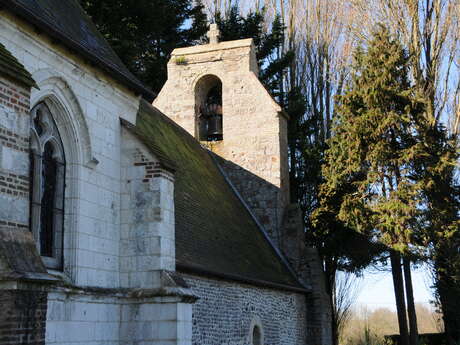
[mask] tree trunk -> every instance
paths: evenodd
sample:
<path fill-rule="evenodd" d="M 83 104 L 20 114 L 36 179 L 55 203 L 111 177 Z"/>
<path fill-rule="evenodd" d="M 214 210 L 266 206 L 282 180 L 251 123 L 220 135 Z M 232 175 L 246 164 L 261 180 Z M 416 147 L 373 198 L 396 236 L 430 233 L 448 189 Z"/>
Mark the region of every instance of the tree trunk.
<path fill-rule="evenodd" d="M 338 345 L 339 335 L 338 333 L 337 316 L 335 301 L 335 287 L 336 271 L 336 267 L 330 258 L 326 258 L 324 263 L 325 263 L 326 287 L 326 291 L 329 295 L 331 306 L 331 325 L 332 345 Z"/>
<path fill-rule="evenodd" d="M 404 279 L 406 292 L 407 309 L 408 311 L 409 325 L 410 333 L 409 331 L 410 339 L 410 345 L 418 345 L 418 335 L 417 320 L 415 306 L 414 301 L 412 280 L 411 276 L 411 272 L 410 259 L 407 258 L 403 258 Z"/>
<path fill-rule="evenodd" d="M 460 344 L 460 312 L 459 308 L 460 300 L 460 283 L 452 278 L 460 274 L 452 265 L 456 261 L 457 251 L 456 247 L 453 248 L 449 245 L 441 244 L 438 249 L 435 261 L 435 268 L 437 276 L 435 284 L 442 311 L 445 331 L 448 345 Z"/>
<path fill-rule="evenodd" d="M 395 296 L 399 328 L 400 336 L 400 340 L 399 345 L 409 345 L 408 325 L 407 324 L 406 309 L 404 295 L 404 288 L 403 277 L 401 267 L 401 258 L 399 253 L 392 251 L 390 255 Z"/>

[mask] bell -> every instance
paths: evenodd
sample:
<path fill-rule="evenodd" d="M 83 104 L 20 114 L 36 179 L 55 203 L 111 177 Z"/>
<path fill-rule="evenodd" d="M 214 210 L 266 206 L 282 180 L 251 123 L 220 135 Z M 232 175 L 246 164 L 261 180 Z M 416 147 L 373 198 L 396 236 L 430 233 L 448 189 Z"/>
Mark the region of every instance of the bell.
<path fill-rule="evenodd" d="M 207 135 L 208 141 L 218 141 L 223 140 L 223 132 L 222 119 L 222 115 L 220 114 L 215 114 L 217 113 L 210 115 L 207 120 Z"/>

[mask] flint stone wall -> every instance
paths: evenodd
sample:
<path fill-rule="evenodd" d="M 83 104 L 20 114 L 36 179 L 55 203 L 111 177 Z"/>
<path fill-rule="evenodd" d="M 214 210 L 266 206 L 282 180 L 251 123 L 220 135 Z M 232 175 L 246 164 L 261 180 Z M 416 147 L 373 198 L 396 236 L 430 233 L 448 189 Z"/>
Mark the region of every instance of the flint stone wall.
<path fill-rule="evenodd" d="M 192 307 L 193 311 L 192 319 L 193 323 L 192 345 L 251 345 L 252 327 L 255 322 L 261 324 L 264 345 L 306 345 L 306 315 L 307 315 L 305 295 L 298 293 L 264 288 L 233 282 L 206 278 L 185 274 L 184 278 L 199 298 Z"/>

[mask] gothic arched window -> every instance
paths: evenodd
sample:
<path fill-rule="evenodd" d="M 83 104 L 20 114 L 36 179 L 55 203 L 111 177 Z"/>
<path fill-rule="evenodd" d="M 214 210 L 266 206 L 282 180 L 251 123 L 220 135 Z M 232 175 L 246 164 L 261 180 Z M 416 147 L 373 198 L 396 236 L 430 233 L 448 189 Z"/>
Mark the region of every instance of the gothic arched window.
<path fill-rule="evenodd" d="M 31 176 L 31 191 L 30 226 L 39 251 L 47 268 L 62 269 L 63 252 L 64 195 L 65 191 L 65 157 L 62 142 L 57 127 L 49 109 L 43 102 L 32 108 L 31 137 L 31 154 L 30 158 Z"/>

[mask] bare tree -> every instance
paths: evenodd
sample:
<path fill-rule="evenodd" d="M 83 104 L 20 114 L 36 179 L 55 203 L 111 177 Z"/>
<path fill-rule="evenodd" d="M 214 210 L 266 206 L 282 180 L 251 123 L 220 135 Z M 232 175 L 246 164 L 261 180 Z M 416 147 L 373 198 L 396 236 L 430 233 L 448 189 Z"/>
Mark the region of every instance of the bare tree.
<path fill-rule="evenodd" d="M 427 115 L 434 124 L 440 120 L 452 125 L 452 132 L 458 132 L 458 111 L 460 55 L 460 2 L 452 0 L 352 0 L 353 11 L 361 18 L 359 22 L 350 22 L 351 29 L 358 39 L 365 41 L 369 34 L 377 23 L 383 23 L 397 36 L 408 50 L 411 57 L 411 72 L 413 80 L 420 89 L 420 94 L 427 99 L 428 103 Z"/>
<path fill-rule="evenodd" d="M 337 319 L 335 320 L 339 339 L 343 333 L 344 328 L 349 321 L 352 315 L 354 305 L 359 295 L 362 285 L 362 279 L 355 274 L 346 272 L 339 272 L 336 277 L 335 281 L 334 290 L 333 309 Z"/>

